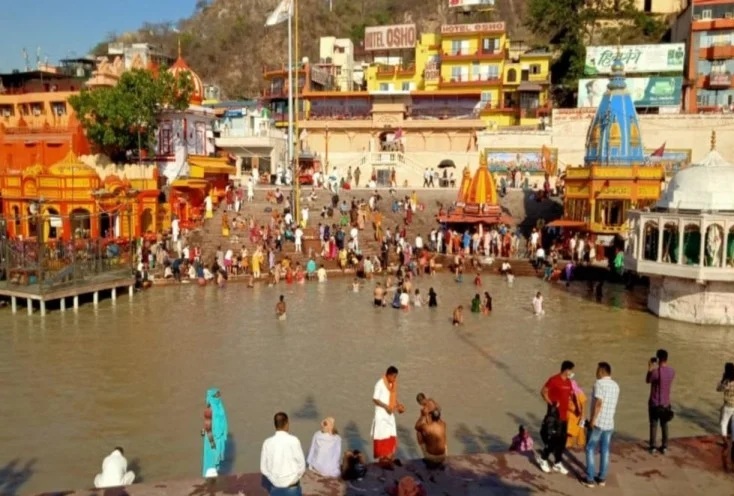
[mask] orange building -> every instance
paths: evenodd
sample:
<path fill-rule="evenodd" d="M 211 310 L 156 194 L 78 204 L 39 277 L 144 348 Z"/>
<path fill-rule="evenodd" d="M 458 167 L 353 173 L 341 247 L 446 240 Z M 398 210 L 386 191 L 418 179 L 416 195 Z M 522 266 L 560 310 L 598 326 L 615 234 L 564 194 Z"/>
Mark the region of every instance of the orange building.
<path fill-rule="evenodd" d="M 85 71 L 70 74 L 63 67 L 0 75 L 0 171 L 21 171 L 27 167 L 38 164 L 49 166 L 61 160 L 70 152 L 81 154 L 89 154 L 90 147 L 82 128 L 68 102 L 70 96 L 78 93 L 83 85 Z"/>

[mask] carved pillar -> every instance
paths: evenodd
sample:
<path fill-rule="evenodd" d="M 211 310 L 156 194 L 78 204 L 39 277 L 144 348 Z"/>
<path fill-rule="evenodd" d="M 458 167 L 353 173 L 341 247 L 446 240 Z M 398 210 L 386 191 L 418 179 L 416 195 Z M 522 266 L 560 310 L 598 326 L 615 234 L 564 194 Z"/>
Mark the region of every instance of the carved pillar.
<path fill-rule="evenodd" d="M 702 221 L 704 220 L 700 220 L 699 227 L 700 236 L 699 259 L 699 267 L 705 267 L 705 251 L 706 231 L 709 224 Z"/>
<path fill-rule="evenodd" d="M 678 255 L 677 264 L 682 266 L 684 255 L 685 257 L 684 250 L 684 238 L 685 224 L 684 220 L 678 218 Z"/>
<path fill-rule="evenodd" d="M 662 262 L 663 249 L 664 231 L 664 226 L 662 217 L 657 217 L 658 232 L 658 236 L 657 251 L 656 262 Z"/>

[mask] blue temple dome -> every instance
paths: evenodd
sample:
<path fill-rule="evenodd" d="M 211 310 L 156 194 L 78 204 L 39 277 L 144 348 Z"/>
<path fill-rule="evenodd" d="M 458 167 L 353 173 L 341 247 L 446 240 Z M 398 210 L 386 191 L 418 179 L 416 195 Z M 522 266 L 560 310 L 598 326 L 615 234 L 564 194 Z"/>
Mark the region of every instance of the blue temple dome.
<path fill-rule="evenodd" d="M 623 63 L 619 52 L 611 67 L 611 76 L 605 93 L 602 97 L 595 116 L 588 130 L 586 143 L 585 166 L 595 165 L 624 166 L 639 165 L 645 163 L 645 154 L 642 142 L 638 118 L 632 97 L 627 90 Z"/>

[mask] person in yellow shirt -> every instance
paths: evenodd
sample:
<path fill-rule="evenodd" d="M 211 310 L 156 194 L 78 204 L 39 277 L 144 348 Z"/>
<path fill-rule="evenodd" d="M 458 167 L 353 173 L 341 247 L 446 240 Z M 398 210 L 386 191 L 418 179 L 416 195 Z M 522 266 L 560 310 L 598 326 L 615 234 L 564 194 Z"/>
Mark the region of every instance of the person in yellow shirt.
<path fill-rule="evenodd" d="M 261 248 L 259 246 L 253 254 L 251 264 L 252 268 L 252 272 L 255 279 L 259 279 L 260 275 L 261 265 L 264 259 Z"/>

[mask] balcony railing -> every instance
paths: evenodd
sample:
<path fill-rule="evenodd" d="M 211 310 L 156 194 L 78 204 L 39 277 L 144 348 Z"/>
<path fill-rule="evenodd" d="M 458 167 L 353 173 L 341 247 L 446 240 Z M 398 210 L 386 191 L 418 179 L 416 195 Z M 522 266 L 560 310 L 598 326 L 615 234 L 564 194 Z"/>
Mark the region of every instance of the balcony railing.
<path fill-rule="evenodd" d="M 466 49 L 462 50 L 457 50 L 443 51 L 441 58 L 446 61 L 478 60 L 479 59 L 485 60 L 490 59 L 496 59 L 501 60 L 506 58 L 507 52 L 506 50 L 495 50 L 491 51 L 479 50 L 473 50 Z"/>
<path fill-rule="evenodd" d="M 699 58 L 710 60 L 724 60 L 734 58 L 734 47 L 730 44 L 716 44 L 706 48 L 701 48 L 699 51 Z"/>
<path fill-rule="evenodd" d="M 266 88 L 261 91 L 261 96 L 271 98 L 287 98 L 288 94 L 288 85 L 284 85 L 279 88 Z M 305 83 L 301 85 L 300 84 L 298 92 L 303 94 L 305 86 Z"/>
<path fill-rule="evenodd" d="M 501 79 L 500 75 L 460 75 L 448 77 L 441 77 L 440 84 L 446 86 L 492 85 L 496 85 L 501 84 Z"/>
<path fill-rule="evenodd" d="M 263 65 L 263 74 L 265 77 L 279 75 L 286 75 L 288 72 L 288 64 L 282 64 L 278 65 Z M 294 66 L 293 69 L 294 74 L 297 70 L 300 74 L 305 74 L 306 70 L 302 67 L 298 67 Z"/>
<path fill-rule="evenodd" d="M 313 112 L 312 110 L 307 120 L 316 121 L 345 120 L 367 120 L 371 118 L 371 111 L 355 112 L 344 111 L 326 112 Z"/>
<path fill-rule="evenodd" d="M 283 112 L 274 112 L 270 114 L 272 118 L 276 123 L 281 122 L 287 122 L 289 117 L 287 111 Z M 299 121 L 304 120 L 306 116 L 305 112 L 302 111 L 294 113 L 294 119 Z"/>

